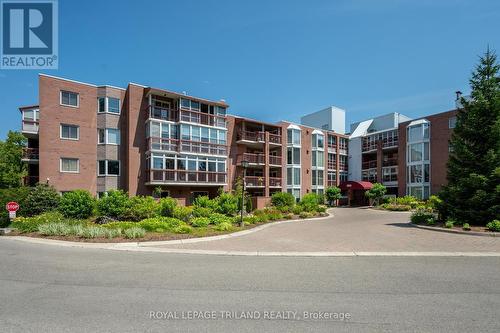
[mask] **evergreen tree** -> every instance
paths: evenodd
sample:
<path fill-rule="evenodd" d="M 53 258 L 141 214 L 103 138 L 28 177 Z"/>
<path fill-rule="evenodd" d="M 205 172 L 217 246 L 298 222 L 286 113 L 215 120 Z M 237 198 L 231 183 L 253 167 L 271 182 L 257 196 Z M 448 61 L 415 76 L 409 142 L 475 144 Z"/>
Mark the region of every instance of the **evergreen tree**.
<path fill-rule="evenodd" d="M 5 141 L 0 141 L 0 188 L 8 188 L 19 187 L 22 183 L 22 179 L 26 174 L 26 165 L 21 161 L 24 147 L 26 146 L 26 138 L 21 133 L 14 131 L 9 131 Z"/>
<path fill-rule="evenodd" d="M 440 195 L 443 200 L 443 215 L 464 223 L 483 225 L 500 216 L 500 81 L 499 74 L 500 66 L 497 62 L 495 53 L 489 50 L 480 59 L 470 81 L 472 91 L 469 99 L 461 99 L 462 107 L 458 109 L 456 126 L 453 132 L 451 143 L 453 149 L 448 162 L 448 183 Z"/>

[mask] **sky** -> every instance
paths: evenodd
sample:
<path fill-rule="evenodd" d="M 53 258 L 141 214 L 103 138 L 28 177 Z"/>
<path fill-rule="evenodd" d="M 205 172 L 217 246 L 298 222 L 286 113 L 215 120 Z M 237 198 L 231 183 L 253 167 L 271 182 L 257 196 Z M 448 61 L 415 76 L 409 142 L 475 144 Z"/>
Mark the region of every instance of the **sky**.
<path fill-rule="evenodd" d="M 225 99 L 230 106 L 229 113 L 272 122 L 283 120 L 299 122 L 301 115 L 334 105 L 346 110 L 347 129 L 350 123 L 390 112 L 400 112 L 412 118 L 450 110 L 454 105 L 455 90 L 468 92 L 470 75 L 479 58 L 488 46 L 500 52 L 500 1 L 472 0 L 421 0 L 417 1 L 365 0 L 263 0 L 241 1 L 227 0 L 143 1 L 121 0 L 79 1 L 59 0 L 59 68 L 55 70 L 0 70 L 0 138 L 4 138 L 9 129 L 18 130 L 21 124 L 19 106 L 38 103 L 38 72 L 99 85 L 127 86 L 129 82 L 171 90 L 213 100 Z"/>

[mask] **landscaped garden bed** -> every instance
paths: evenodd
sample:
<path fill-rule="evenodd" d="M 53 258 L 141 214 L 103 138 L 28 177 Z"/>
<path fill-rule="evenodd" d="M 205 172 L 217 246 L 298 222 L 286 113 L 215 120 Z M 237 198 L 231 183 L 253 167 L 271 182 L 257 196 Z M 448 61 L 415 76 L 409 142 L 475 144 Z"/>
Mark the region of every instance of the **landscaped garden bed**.
<path fill-rule="evenodd" d="M 155 199 L 151 197 L 138 196 L 130 198 L 123 191 L 111 191 L 105 196 L 99 199 L 94 199 L 89 192 L 81 190 L 70 191 L 59 197 L 54 189 L 46 185 L 39 185 L 28 194 L 23 203 L 26 207 L 24 216 L 16 218 L 10 226 L 15 230 L 8 235 L 36 237 L 70 241 L 103 242 L 149 241 L 172 240 L 220 235 L 249 229 L 271 222 L 285 220 L 302 219 L 327 216 L 326 206 L 322 205 L 322 198 L 314 194 L 306 194 L 298 204 L 290 193 L 275 193 L 272 198 L 272 205 L 261 210 L 253 210 L 245 204 L 244 227 L 240 226 L 241 195 L 237 193 L 221 193 L 214 199 L 202 196 L 195 199 L 193 206 L 179 206 L 174 198 Z M 251 200 L 245 200 L 247 204 Z"/>

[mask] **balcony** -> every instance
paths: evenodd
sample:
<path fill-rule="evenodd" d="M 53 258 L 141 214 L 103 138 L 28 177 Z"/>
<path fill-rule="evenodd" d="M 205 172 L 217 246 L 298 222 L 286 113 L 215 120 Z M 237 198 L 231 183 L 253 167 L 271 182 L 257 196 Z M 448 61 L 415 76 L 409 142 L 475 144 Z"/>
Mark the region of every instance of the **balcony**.
<path fill-rule="evenodd" d="M 282 164 L 282 158 L 283 157 L 279 156 L 270 155 L 269 158 L 269 164 L 272 165 L 281 166 Z"/>
<path fill-rule="evenodd" d="M 195 153 L 213 155 L 227 156 L 227 146 L 225 145 L 216 144 L 203 142 L 198 142 L 183 140 L 181 140 L 180 147 L 180 152 Z"/>
<path fill-rule="evenodd" d="M 262 153 L 245 153 L 238 155 L 237 162 L 237 164 L 241 164 L 242 161 L 246 161 L 251 165 L 264 165 L 265 163 L 265 155 Z"/>
<path fill-rule="evenodd" d="M 386 139 L 385 138 L 382 142 L 382 148 L 388 148 L 397 147 L 399 142 L 398 141 L 398 136 Z"/>
<path fill-rule="evenodd" d="M 162 120 L 168 121 L 177 122 L 179 118 L 179 111 L 177 110 L 171 109 L 152 106 L 149 106 L 148 110 L 149 116 L 149 118 L 157 119 Z"/>
<path fill-rule="evenodd" d="M 22 121 L 22 130 L 23 134 L 30 134 L 34 136 L 37 136 L 39 132 L 39 122 L 34 120 L 29 120 L 25 119 L 23 120 Z"/>
<path fill-rule="evenodd" d="M 31 163 L 38 163 L 39 157 L 39 149 L 37 148 L 24 148 L 23 150 L 22 161 L 28 162 Z"/>
<path fill-rule="evenodd" d="M 382 165 L 383 167 L 396 166 L 398 165 L 398 159 L 396 158 L 389 158 L 391 159 L 384 160 L 382 163 Z"/>
<path fill-rule="evenodd" d="M 225 185 L 227 174 L 218 172 L 197 171 L 181 170 L 150 169 L 149 174 L 149 184 L 168 184 L 172 185 L 181 184 L 189 184 L 195 186 L 218 186 Z"/>
<path fill-rule="evenodd" d="M 189 110 L 185 110 L 181 109 L 180 112 L 180 121 L 205 125 L 218 127 L 225 128 L 227 127 L 226 121 L 226 117 L 222 116 L 204 113 L 196 111 Z"/>
<path fill-rule="evenodd" d="M 377 168 L 377 160 L 369 160 L 371 161 L 366 161 L 362 162 L 362 170 L 368 169 Z"/>
<path fill-rule="evenodd" d="M 148 149 L 151 150 L 157 150 L 166 151 L 177 152 L 179 149 L 179 140 L 175 139 L 169 139 L 157 137 L 150 137 L 147 139 L 148 143 Z"/>
<path fill-rule="evenodd" d="M 261 188 L 265 187 L 266 180 L 265 177 L 261 176 L 246 176 L 245 179 L 245 184 L 247 188 Z M 269 177 L 269 187 L 282 187 L 282 179 L 279 177 Z"/>
<path fill-rule="evenodd" d="M 237 140 L 240 143 L 248 142 L 263 143 L 265 142 L 265 132 L 259 131 L 254 132 L 252 131 L 246 131 L 240 130 L 237 134 Z M 269 133 L 269 143 L 273 145 L 281 145 L 281 135 L 272 133 Z"/>
<path fill-rule="evenodd" d="M 23 184 L 26 186 L 30 186 L 30 187 L 34 186 L 39 183 L 39 176 L 26 176 L 24 177 L 23 178 Z"/>
<path fill-rule="evenodd" d="M 367 176 L 362 176 L 362 180 L 365 181 L 371 182 L 372 183 L 376 183 L 377 181 L 377 176 L 375 175 L 371 175 Z"/>

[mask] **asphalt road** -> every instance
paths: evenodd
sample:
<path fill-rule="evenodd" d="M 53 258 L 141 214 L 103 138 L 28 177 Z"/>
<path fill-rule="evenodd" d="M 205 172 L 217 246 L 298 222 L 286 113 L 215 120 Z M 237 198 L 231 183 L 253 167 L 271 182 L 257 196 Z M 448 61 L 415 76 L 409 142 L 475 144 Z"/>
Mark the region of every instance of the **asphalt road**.
<path fill-rule="evenodd" d="M 0 332 L 111 332 L 135 332 L 139 331 L 160 332 L 184 331 L 239 332 L 305 332 L 309 331 L 362 332 L 404 331 L 433 332 L 500 332 L 500 257 L 314 257 L 243 257 L 130 252 L 72 248 L 32 244 L 1 238 L 0 246 Z M 327 319 L 307 320 L 303 312 L 330 313 L 332 317 L 349 314 L 349 320 Z M 193 311 L 215 311 L 202 314 L 215 319 L 182 319 L 182 317 L 200 316 Z M 248 311 L 260 319 L 242 319 L 241 311 Z M 157 317 L 178 315 L 179 319 L 150 319 L 151 311 Z M 289 319 L 280 318 L 280 311 L 290 311 L 281 315 Z M 222 313 L 232 318 L 222 320 Z"/>

